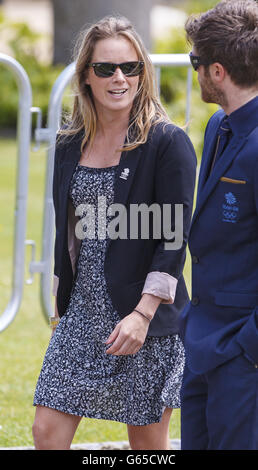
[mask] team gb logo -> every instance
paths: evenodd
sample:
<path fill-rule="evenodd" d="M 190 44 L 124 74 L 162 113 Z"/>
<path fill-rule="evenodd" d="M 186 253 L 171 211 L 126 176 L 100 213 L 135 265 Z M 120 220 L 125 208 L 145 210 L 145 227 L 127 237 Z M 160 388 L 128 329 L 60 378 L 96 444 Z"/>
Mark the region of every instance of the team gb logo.
<path fill-rule="evenodd" d="M 222 221 L 225 222 L 236 223 L 238 218 L 239 212 L 239 208 L 237 204 L 237 200 L 235 196 L 232 192 L 229 192 L 224 195 L 226 202 L 226 204 L 222 204 Z"/>
<path fill-rule="evenodd" d="M 228 193 L 227 194 L 226 192 L 225 197 L 227 204 L 232 205 L 236 203 L 236 201 L 237 201 L 235 196 L 230 192 Z"/>

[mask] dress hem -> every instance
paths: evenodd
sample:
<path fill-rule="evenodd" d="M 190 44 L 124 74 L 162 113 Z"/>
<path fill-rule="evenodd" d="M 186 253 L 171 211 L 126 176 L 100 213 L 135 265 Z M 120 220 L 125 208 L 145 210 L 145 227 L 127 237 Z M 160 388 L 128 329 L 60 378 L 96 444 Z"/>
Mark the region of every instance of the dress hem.
<path fill-rule="evenodd" d="M 53 409 L 57 410 L 70 415 L 74 415 L 82 418 L 95 419 L 113 421 L 129 425 L 136 426 L 143 426 L 160 422 L 162 417 L 163 411 L 166 408 L 176 409 L 180 409 L 180 406 L 175 406 L 172 408 L 171 406 L 163 405 L 163 409 L 161 412 L 160 417 L 155 420 L 155 419 L 150 422 L 141 422 L 141 423 L 133 421 L 132 422 L 114 418 L 116 417 L 104 416 L 97 416 L 93 414 L 95 413 L 86 413 L 75 411 L 64 411 L 60 406 L 52 404 L 47 404 L 43 402 L 38 401 L 34 401 L 32 406 L 42 406 Z"/>

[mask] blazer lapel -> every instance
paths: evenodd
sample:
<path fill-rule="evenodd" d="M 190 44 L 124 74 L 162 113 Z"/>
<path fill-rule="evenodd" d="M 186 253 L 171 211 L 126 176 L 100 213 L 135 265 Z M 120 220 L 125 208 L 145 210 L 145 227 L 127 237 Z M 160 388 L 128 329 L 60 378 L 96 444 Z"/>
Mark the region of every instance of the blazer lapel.
<path fill-rule="evenodd" d="M 213 138 L 211 138 L 206 147 L 205 152 L 206 157 L 200 171 L 198 186 L 198 195 L 202 190 L 208 177 L 208 173 L 210 170 L 211 165 L 214 154 L 217 138 L 217 131 L 219 127 L 220 123 L 219 123 L 215 129 L 214 128 Z"/>
<path fill-rule="evenodd" d="M 113 204 L 120 204 L 126 206 L 129 194 L 134 178 L 135 173 L 139 162 L 142 151 L 140 146 L 134 150 L 127 152 L 122 152 L 122 153 L 117 171 L 115 185 L 114 193 L 114 197 Z M 125 214 L 122 210 L 117 217 L 116 223 L 119 224 L 122 220 Z M 113 239 L 108 237 L 107 244 L 107 250 L 112 243 Z"/>
<path fill-rule="evenodd" d="M 217 162 L 211 174 L 207 179 L 206 182 L 202 181 L 200 189 L 199 188 L 198 198 L 195 211 L 193 217 L 192 224 L 195 221 L 201 210 L 208 198 L 211 193 L 215 188 L 220 179 L 225 173 L 246 141 L 247 140 L 242 137 L 237 136 L 232 138 L 224 154 Z M 207 172 L 207 165 L 206 170 Z M 203 174 L 204 177 L 204 171 Z"/>
<path fill-rule="evenodd" d="M 80 159 L 81 153 L 80 146 L 80 142 L 77 142 L 72 145 L 70 149 L 69 150 L 69 146 L 66 151 L 66 158 L 61 165 L 62 165 L 64 169 L 63 172 L 63 180 L 62 184 L 64 185 L 64 195 L 65 193 L 68 200 L 68 195 L 70 182 L 73 174 L 78 163 Z"/>
<path fill-rule="evenodd" d="M 127 152 L 122 152 L 122 153 L 117 171 L 116 179 L 115 184 L 114 203 L 119 203 L 125 205 L 127 201 L 130 190 L 134 177 L 134 175 L 138 165 L 142 151 L 141 146 L 140 146 L 135 149 L 131 151 Z"/>

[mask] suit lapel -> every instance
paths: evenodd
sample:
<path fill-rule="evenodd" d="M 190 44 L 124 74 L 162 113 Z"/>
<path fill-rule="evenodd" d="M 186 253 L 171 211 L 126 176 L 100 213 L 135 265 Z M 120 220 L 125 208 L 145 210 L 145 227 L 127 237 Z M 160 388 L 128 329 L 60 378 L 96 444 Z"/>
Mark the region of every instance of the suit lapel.
<path fill-rule="evenodd" d="M 208 173 L 210 170 L 211 165 L 214 154 L 217 138 L 217 133 L 220 123 L 219 123 L 215 129 L 214 127 L 213 134 L 213 138 L 210 139 L 206 146 L 205 153 L 206 156 L 200 171 L 198 187 L 198 195 L 202 190 L 208 177 Z"/>
<path fill-rule="evenodd" d="M 204 171 L 206 175 L 209 167 L 206 163 L 203 173 L 202 177 L 203 179 L 200 183 L 199 191 L 198 196 L 196 207 L 193 218 L 192 222 L 193 224 L 206 202 L 211 193 L 215 188 L 220 179 L 225 173 L 241 149 L 244 144 L 246 140 L 242 137 L 237 136 L 232 138 L 228 146 L 223 155 L 218 161 L 215 166 L 211 174 L 205 182 L 204 177 Z M 209 160 L 210 163 L 210 157 Z"/>

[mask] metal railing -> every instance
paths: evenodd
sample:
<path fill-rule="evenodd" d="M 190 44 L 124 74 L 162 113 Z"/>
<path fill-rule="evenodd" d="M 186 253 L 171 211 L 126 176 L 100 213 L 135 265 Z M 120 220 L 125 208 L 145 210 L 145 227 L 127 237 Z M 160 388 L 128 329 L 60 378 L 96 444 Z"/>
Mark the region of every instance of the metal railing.
<path fill-rule="evenodd" d="M 20 93 L 18 137 L 18 178 L 19 182 L 17 196 L 17 216 L 15 234 L 16 239 L 13 263 L 14 276 L 13 281 L 12 298 L 6 309 L 0 318 L 0 331 L 6 328 L 18 312 L 21 299 L 24 281 L 24 245 L 32 245 L 32 258 L 29 268 L 32 277 L 26 282 L 32 284 L 34 273 L 40 273 L 40 298 L 43 314 L 47 320 L 53 313 L 51 298 L 51 293 L 53 273 L 52 267 L 54 243 L 54 211 L 52 197 L 52 183 L 54 164 L 56 133 L 59 127 L 62 114 L 62 103 L 65 90 L 72 78 L 75 70 L 75 64 L 73 63 L 66 67 L 56 80 L 51 92 L 48 110 L 47 128 L 41 128 L 41 112 L 39 108 L 31 107 L 31 89 L 27 75 L 20 65 L 10 57 L 0 54 L 0 62 L 7 65 L 14 73 L 17 78 Z M 36 150 L 42 142 L 47 142 L 47 159 L 44 201 L 42 248 L 42 258 L 39 262 L 35 261 L 36 246 L 34 240 L 25 240 L 28 178 L 28 169 L 31 121 L 31 112 L 38 112 L 37 126 L 35 132 Z M 158 86 L 160 85 L 160 67 L 187 67 L 186 105 L 185 120 L 187 126 L 190 119 L 190 104 L 192 85 L 192 68 L 187 54 L 151 54 L 150 57 L 156 69 Z"/>
<path fill-rule="evenodd" d="M 13 258 L 12 284 L 11 297 L 6 308 L 0 317 L 0 331 L 3 331 L 14 319 L 19 309 L 22 298 L 24 283 L 25 238 L 26 234 L 28 188 L 29 157 L 31 133 L 31 116 L 32 94 L 30 82 L 28 77 L 22 66 L 14 59 L 4 54 L 0 54 L 0 62 L 8 68 L 14 75 L 18 86 L 19 96 L 19 103 L 17 129 L 17 138 L 18 142 L 17 153 L 16 188 L 16 201 L 14 217 L 14 224 L 15 228 L 14 235 Z"/>

